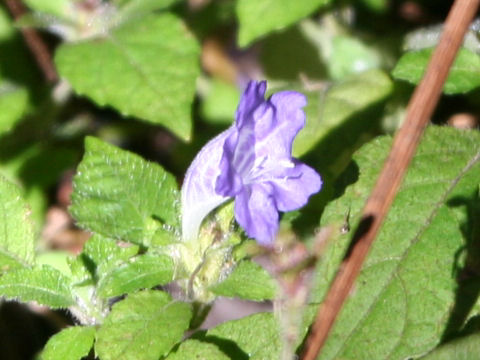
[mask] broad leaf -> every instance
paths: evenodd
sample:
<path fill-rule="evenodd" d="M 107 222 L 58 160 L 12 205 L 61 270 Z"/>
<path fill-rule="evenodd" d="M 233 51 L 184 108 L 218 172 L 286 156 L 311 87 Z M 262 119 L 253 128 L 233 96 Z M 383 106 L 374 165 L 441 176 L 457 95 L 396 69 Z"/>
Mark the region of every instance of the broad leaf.
<path fill-rule="evenodd" d="M 333 130 L 355 114 L 380 101 L 387 97 L 392 92 L 392 82 L 384 72 L 376 70 L 372 70 L 350 77 L 349 79 L 334 85 L 327 91 L 325 95 L 318 91 L 305 92 L 308 98 L 308 103 L 305 109 L 307 116 L 307 122 L 305 127 L 298 135 L 295 140 L 293 148 L 293 154 L 298 157 L 306 153 Z"/>
<path fill-rule="evenodd" d="M 74 189 L 70 211 L 79 224 L 84 227 L 105 236 L 142 244 L 149 244 L 157 231 L 161 231 L 163 226 L 175 226 L 178 220 L 177 215 L 178 192 L 175 179 L 160 166 L 146 161 L 137 155 L 120 149 L 95 138 L 90 137 L 85 140 L 86 152 L 77 170 L 77 174 L 74 179 Z"/>
<path fill-rule="evenodd" d="M 0 271 L 5 271 L 17 267 L 22 267 L 33 263 L 34 259 L 34 237 L 33 228 L 29 218 L 30 211 L 23 199 L 23 191 L 17 186 L 0 176 L 0 227 L 3 231 L 0 231 Z"/>
<path fill-rule="evenodd" d="M 471 51 L 463 47 L 458 53 L 454 63 L 450 69 L 449 75 L 443 89 L 445 94 L 449 94 L 466 93 L 480 86 L 480 56 Z M 432 49 L 418 50 L 420 51 L 408 52 L 402 56 L 393 70 L 392 74 L 395 78 L 405 80 L 411 83 L 418 84 L 423 76 L 425 70 L 433 51 Z"/>
<path fill-rule="evenodd" d="M 40 360 L 80 360 L 88 355 L 93 345 L 96 329 L 92 326 L 88 326 L 84 327 L 80 326 L 74 326 L 64 329 L 50 338 L 40 356 Z"/>
<path fill-rule="evenodd" d="M 242 47 L 249 45 L 252 41 L 269 33 L 286 27 L 307 16 L 322 6 L 328 4 L 331 0 L 299 0 L 295 1 L 283 0 L 266 0 L 262 1 L 250 0 L 238 0 L 237 3 L 236 11 L 240 27 L 238 43 Z"/>
<path fill-rule="evenodd" d="M 125 116 L 134 116 L 153 123 L 163 125 L 181 138 L 189 140 L 191 131 L 191 107 L 195 90 L 196 77 L 199 73 L 198 57 L 199 49 L 197 42 L 178 18 L 170 14 L 164 13 L 159 15 L 152 15 L 127 22 L 103 37 L 70 44 L 62 44 L 56 52 L 55 59 L 60 75 L 68 80 L 77 93 L 88 96 L 101 106 L 110 105 L 117 109 Z"/>
<path fill-rule="evenodd" d="M 269 274 L 259 265 L 251 261 L 242 261 L 234 270 L 227 279 L 211 288 L 211 291 L 218 295 L 228 297 L 238 297 L 240 298 L 258 301 L 275 299 L 276 291 L 276 284 Z"/>
<path fill-rule="evenodd" d="M 479 356 L 480 352 L 480 334 L 476 334 L 472 335 L 452 341 L 440 347 L 424 357 L 421 357 L 421 360 L 453 360 L 451 359 L 460 360 L 477 360 Z"/>
<path fill-rule="evenodd" d="M 480 135 L 476 132 L 466 132 L 444 127 L 429 127 L 412 162 L 405 180 L 383 225 L 357 281 L 355 288 L 344 308 L 322 352 L 322 359 L 403 359 L 424 354 L 437 346 L 443 335 L 455 330 L 446 325 L 455 323 L 456 298 L 459 285 L 456 280 L 456 275 L 465 264 L 457 259 L 460 249 L 474 247 L 471 229 L 475 220 L 472 215 L 479 205 L 478 189 L 480 176 Z M 372 188 L 391 145 L 390 137 L 383 137 L 375 140 L 362 148 L 354 157 L 354 164 L 340 182 L 352 183 L 358 175 L 358 181 L 346 189 L 344 195 L 327 206 L 322 221 L 322 226 L 331 225 L 336 235 L 325 254 L 316 276 L 316 289 L 313 293 L 313 302 L 321 301 L 344 253 L 348 247 L 351 233 L 341 234 L 340 230 L 347 220 L 346 214 L 350 213 L 351 229 L 355 228 L 361 209 Z"/>
<path fill-rule="evenodd" d="M 114 268 L 105 274 L 100 274 L 101 278 L 98 285 L 97 290 L 98 295 L 103 298 L 118 296 L 124 294 L 130 293 L 136 290 L 144 288 L 151 288 L 158 285 L 163 285 L 172 281 L 174 270 L 174 265 L 172 260 L 169 256 L 163 255 L 158 256 L 144 255 L 135 258 L 130 262 Z"/>
<path fill-rule="evenodd" d="M 129 18 L 143 16 L 141 15 L 146 15 L 152 12 L 164 9 L 179 1 L 180 0 L 116 0 L 118 1 L 113 1 L 119 5 L 119 9 L 116 15 L 119 19 L 128 20 Z"/>
<path fill-rule="evenodd" d="M 239 89 L 233 85 L 218 79 L 212 79 L 209 85 L 209 87 L 201 108 L 205 120 L 214 124 L 222 124 L 229 125 L 233 123 L 235 112 L 239 102 L 240 96 Z"/>
<path fill-rule="evenodd" d="M 26 111 L 28 104 L 28 93 L 25 88 L 14 85 L 0 79 L 0 135 L 11 130 L 22 117 Z"/>
<path fill-rule="evenodd" d="M 241 319 L 227 322 L 220 325 L 208 331 L 206 339 L 214 343 L 221 344 L 228 340 L 234 343 L 242 351 L 245 358 L 251 360 L 279 360 L 282 347 L 279 325 L 272 313 L 258 313 Z M 228 354 L 231 358 L 240 359 L 241 354 Z"/>
<path fill-rule="evenodd" d="M 74 304 L 74 300 L 71 295 L 70 280 L 58 270 L 46 265 L 40 267 L 30 268 L 22 268 L 5 273 L 0 279 L 0 295 L 8 299 L 17 299 L 24 302 L 31 301 L 35 301 L 40 304 L 48 306 L 52 308 L 65 308 Z"/>
<path fill-rule="evenodd" d="M 101 360 L 134 360 L 138 359 L 147 360 L 156 360 L 167 353 L 175 344 L 181 340 L 184 332 L 188 327 L 191 316 L 191 310 L 188 304 L 172 300 L 168 294 L 158 291 L 144 291 L 130 295 L 125 299 L 115 304 L 102 326 L 98 331 L 95 347 L 96 353 Z"/>
<path fill-rule="evenodd" d="M 165 360 L 190 360 L 194 359 L 203 360 L 231 360 L 232 358 L 228 356 L 217 347 L 216 345 L 195 340 L 187 340 L 182 343 L 176 352 L 170 354 Z"/>

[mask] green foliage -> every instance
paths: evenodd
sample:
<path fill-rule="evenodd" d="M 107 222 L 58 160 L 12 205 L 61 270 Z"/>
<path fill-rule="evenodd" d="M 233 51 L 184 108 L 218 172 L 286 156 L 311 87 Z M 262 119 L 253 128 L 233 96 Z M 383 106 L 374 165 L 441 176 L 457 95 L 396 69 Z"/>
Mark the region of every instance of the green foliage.
<path fill-rule="evenodd" d="M 238 42 L 241 47 L 245 47 L 258 38 L 264 36 L 272 31 L 284 28 L 292 24 L 330 2 L 329 0 L 300 0 L 293 2 L 286 0 L 266 0 L 262 1 L 248 0 L 237 0 L 236 12 L 240 26 L 238 38 Z"/>
<path fill-rule="evenodd" d="M 132 292 L 139 289 L 146 288 L 151 288 L 158 285 L 163 285 L 173 280 L 174 266 L 172 259 L 165 255 L 157 256 L 144 255 L 135 258 L 130 262 L 114 268 L 110 271 L 101 275 L 97 291 L 99 296 L 103 298 L 113 297 Z"/>
<path fill-rule="evenodd" d="M 465 265 L 463 261 L 458 262 L 454 254 L 471 241 L 468 229 L 472 224 L 470 205 L 477 197 L 480 174 L 480 135 L 475 132 L 464 132 L 449 128 L 430 127 L 412 162 L 407 176 L 363 268 L 354 292 L 344 308 L 322 353 L 324 359 L 402 359 L 423 354 L 436 346 L 444 334 L 453 330 L 446 326 L 456 322 L 452 308 L 455 304 L 458 288 L 455 276 Z M 356 226 L 361 209 L 378 175 L 391 143 L 391 138 L 385 137 L 373 141 L 355 155 L 354 162 L 360 173 L 358 181 L 346 189 L 344 195 L 327 206 L 322 221 L 323 225 L 332 225 L 337 235 L 331 242 L 316 275 L 317 288 L 314 292 L 314 301 L 321 301 L 337 266 L 348 246 L 351 233 L 340 235 L 340 228 L 345 224 L 345 214 L 349 211 L 352 230 Z M 342 181 L 353 182 L 348 179 L 356 174 L 348 171 Z"/>
<path fill-rule="evenodd" d="M 31 268 L 22 268 L 10 271 L 4 274 L 0 279 L 0 295 L 8 299 L 17 299 L 25 302 L 30 301 L 34 301 L 52 308 L 65 308 L 75 303 L 71 293 L 70 280 L 56 269 L 46 265 L 42 265 L 44 266 Z"/>
<path fill-rule="evenodd" d="M 242 355 L 250 360 L 278 360 L 282 347 L 281 338 L 279 332 L 279 325 L 272 313 L 258 313 L 241 319 L 227 322 L 220 325 L 212 329 L 207 332 L 207 339 L 211 339 L 215 343 L 220 343 L 226 340 L 234 342 L 243 353 Z M 242 356 L 236 353 L 232 356 Z"/>
<path fill-rule="evenodd" d="M 93 345 L 96 329 L 92 326 L 74 326 L 65 329 L 51 337 L 45 347 L 40 356 L 40 360 L 80 360 L 88 355 Z"/>
<path fill-rule="evenodd" d="M 32 264 L 34 260 L 34 237 L 33 228 L 29 218 L 29 209 L 23 198 L 22 192 L 20 188 L 5 179 L 0 175 L 0 227 L 3 231 L 0 231 L 0 271 L 4 271 L 19 267 L 23 267 Z"/>
<path fill-rule="evenodd" d="M 22 117 L 24 114 L 29 104 L 28 93 L 25 88 L 14 85 L 0 79 L 0 108 L 3 110 L 0 113 L 0 135 L 11 130 Z"/>
<path fill-rule="evenodd" d="M 158 291 L 143 291 L 129 296 L 125 299 L 115 304 L 102 326 L 98 331 L 95 346 L 96 354 L 103 360 L 122 360 L 129 359 L 156 360 L 161 356 L 166 355 L 175 344 L 181 340 L 184 332 L 188 327 L 191 315 L 191 310 L 188 304 L 172 300 L 168 294 Z"/>
<path fill-rule="evenodd" d="M 166 360 L 189 360 L 193 359 L 204 360 L 228 360 L 232 358 L 228 356 L 223 352 L 216 346 L 212 344 L 207 343 L 196 340 L 187 340 L 182 343 L 176 352 L 172 353 L 168 356 L 167 356 Z"/>
<path fill-rule="evenodd" d="M 468 92 L 480 86 L 480 57 L 475 53 L 465 48 L 461 48 L 451 69 L 443 90 L 445 94 L 455 94 Z M 426 49 L 422 50 L 410 52 L 403 55 L 398 62 L 392 73 L 395 78 L 407 81 L 414 84 L 418 84 L 420 82 L 432 53 L 433 49 Z"/>
<path fill-rule="evenodd" d="M 227 278 L 227 279 L 211 288 L 211 291 L 218 295 L 228 297 L 237 297 L 257 301 L 270 300 L 274 299 L 276 292 L 276 285 L 274 281 L 266 271 L 259 265 L 251 261 L 242 261 Z"/>
<path fill-rule="evenodd" d="M 206 120 L 214 124 L 224 124 L 229 125 L 233 123 L 235 111 L 239 101 L 240 97 L 238 89 L 232 85 L 218 79 L 213 79 L 209 85 L 209 88 L 202 104 L 202 113 Z"/>
<path fill-rule="evenodd" d="M 392 82 L 384 72 L 377 70 L 371 70 L 366 72 L 353 76 L 344 81 L 334 85 L 324 93 L 317 91 L 304 92 L 308 99 L 308 103 L 305 109 L 307 116 L 307 122 L 305 127 L 299 134 L 294 141 L 293 152 L 294 156 L 300 156 L 305 154 L 336 128 L 340 126 L 355 114 L 382 100 L 392 92 Z M 364 90 L 368 87 L 368 91 Z"/>
<path fill-rule="evenodd" d="M 110 105 L 117 109 L 125 116 L 132 116 L 157 124 L 161 124 L 183 139 L 188 140 L 191 135 L 191 107 L 195 90 L 195 82 L 199 73 L 198 62 L 198 44 L 176 16 L 164 13 L 130 21 L 99 38 L 61 45 L 54 56 L 61 76 L 67 79 L 77 93 L 89 97 L 101 106 Z"/>
<path fill-rule="evenodd" d="M 157 164 L 147 162 L 140 157 L 91 137 L 86 139 L 85 146 L 86 150 L 74 181 L 74 189 L 70 211 L 80 225 L 105 236 L 141 244 L 149 244 L 155 236 L 156 232 L 162 232 L 162 226 L 176 226 L 178 219 L 177 207 L 178 203 L 178 195 L 177 186 L 174 178 Z"/>
<path fill-rule="evenodd" d="M 448 360 L 452 359 L 459 360 L 475 360 L 480 352 L 480 334 L 475 334 L 448 343 L 440 347 L 436 350 L 421 358 L 423 360 Z"/>

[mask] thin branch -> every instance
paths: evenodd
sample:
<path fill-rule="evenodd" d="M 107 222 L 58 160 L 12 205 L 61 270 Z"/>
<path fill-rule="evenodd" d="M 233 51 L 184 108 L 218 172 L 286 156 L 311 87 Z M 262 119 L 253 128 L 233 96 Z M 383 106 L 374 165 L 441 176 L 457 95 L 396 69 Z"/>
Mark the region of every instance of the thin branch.
<path fill-rule="evenodd" d="M 31 28 L 22 28 L 21 31 L 27 45 L 34 56 L 35 59 L 44 76 L 48 83 L 54 83 L 59 79 L 49 50 L 43 40 L 35 30 Z M 12 14 L 13 18 L 16 20 L 25 14 L 26 10 L 20 0 L 5 0 L 6 5 Z"/>
<path fill-rule="evenodd" d="M 417 147 L 424 130 L 437 104 L 450 68 L 461 45 L 465 34 L 478 8 L 480 0 L 456 0 L 453 5 L 446 20 L 444 31 L 430 61 L 423 79 L 417 87 L 408 105 L 406 118 L 404 124 L 395 137 L 393 143 L 392 148 L 374 188 L 364 207 L 360 223 L 353 236 L 351 249 L 344 259 L 324 301 L 320 307 L 304 349 L 301 360 L 315 360 L 325 342 L 337 316 L 352 289 L 353 284 L 359 273 L 368 252 L 391 205 Z"/>

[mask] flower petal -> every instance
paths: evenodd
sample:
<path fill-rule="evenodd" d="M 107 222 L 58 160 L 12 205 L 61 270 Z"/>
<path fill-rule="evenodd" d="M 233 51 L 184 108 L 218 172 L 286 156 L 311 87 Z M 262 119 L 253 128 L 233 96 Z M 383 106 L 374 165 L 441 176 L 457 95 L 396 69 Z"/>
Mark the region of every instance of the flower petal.
<path fill-rule="evenodd" d="M 308 198 L 313 194 L 317 193 L 321 189 L 322 183 L 321 179 L 314 169 L 300 162 L 294 160 L 295 164 L 295 168 L 291 170 L 290 175 L 283 178 L 278 178 L 271 181 L 273 188 L 273 195 L 275 199 L 278 210 L 283 212 L 295 210 L 304 206 L 308 202 Z"/>
<path fill-rule="evenodd" d="M 260 106 L 254 114 L 255 120 L 255 132 L 256 141 L 255 150 L 257 158 L 267 156 L 273 158 L 291 158 L 292 144 L 294 139 L 297 134 L 305 125 L 305 114 L 302 108 L 307 104 L 306 99 L 304 95 L 293 91 L 284 91 L 273 95 L 267 102 L 264 108 Z M 266 124 L 269 124 L 268 131 Z"/>
<path fill-rule="evenodd" d="M 189 240 L 196 237 L 202 221 L 209 212 L 227 200 L 226 196 L 219 194 L 215 191 L 215 182 L 221 172 L 220 163 L 223 156 L 223 150 L 225 141 L 230 135 L 236 131 L 236 127 L 232 126 L 207 143 L 197 155 L 190 166 L 186 173 L 182 187 L 181 193 L 182 211 L 182 236 L 184 240 Z"/>
<path fill-rule="evenodd" d="M 272 188 L 267 184 L 255 184 L 250 187 L 245 187 L 243 191 L 235 198 L 235 205 L 234 210 L 236 220 L 245 231 L 249 237 L 256 239 L 259 244 L 265 246 L 272 246 L 279 226 L 279 218 L 278 211 L 275 205 L 275 201 L 271 194 Z"/>
<path fill-rule="evenodd" d="M 258 82 L 254 81 L 250 81 L 241 98 L 238 107 L 236 111 L 236 126 L 239 127 L 243 126 L 244 121 L 249 119 L 256 108 L 265 101 L 264 98 L 267 85 L 265 81 Z"/>

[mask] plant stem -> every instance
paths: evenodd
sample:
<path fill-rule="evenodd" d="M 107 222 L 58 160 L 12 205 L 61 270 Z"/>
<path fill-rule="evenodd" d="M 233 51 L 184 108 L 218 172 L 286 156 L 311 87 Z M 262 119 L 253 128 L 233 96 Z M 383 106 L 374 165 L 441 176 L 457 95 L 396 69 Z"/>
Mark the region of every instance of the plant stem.
<path fill-rule="evenodd" d="M 478 8 L 480 0 L 456 0 L 453 5 L 446 20 L 444 31 L 428 65 L 425 75 L 413 94 L 408 106 L 405 122 L 394 138 L 392 148 L 374 188 L 363 209 L 361 220 L 352 238 L 352 244 L 341 265 L 325 299 L 319 309 L 301 358 L 303 360 L 315 360 L 325 342 L 337 316 L 351 291 L 355 280 L 359 274 L 367 254 L 391 205 L 404 176 L 426 126 L 438 102 L 450 68 L 461 45 L 465 34 Z"/>

